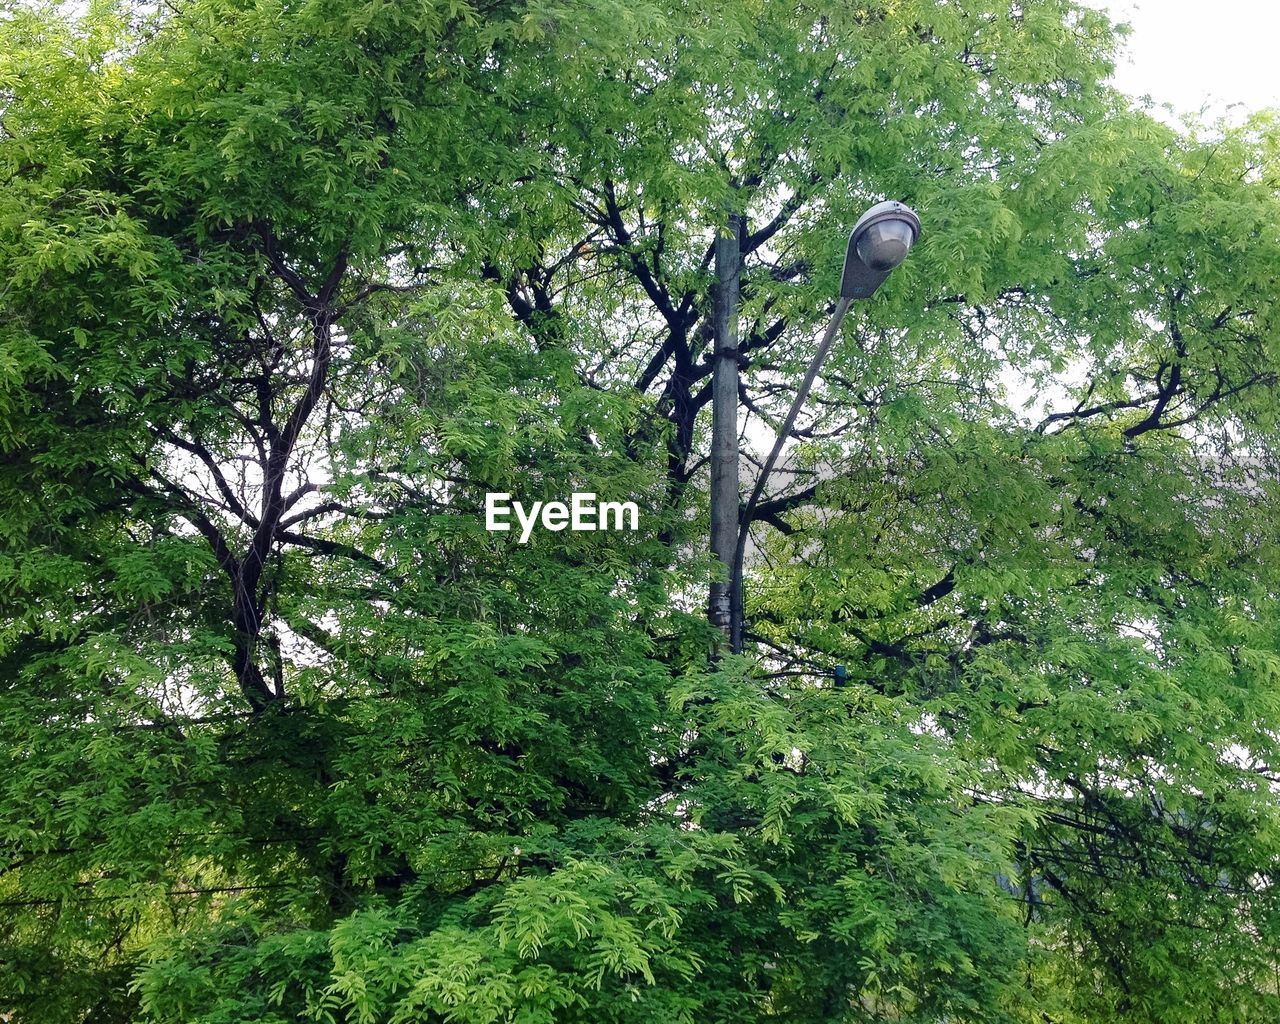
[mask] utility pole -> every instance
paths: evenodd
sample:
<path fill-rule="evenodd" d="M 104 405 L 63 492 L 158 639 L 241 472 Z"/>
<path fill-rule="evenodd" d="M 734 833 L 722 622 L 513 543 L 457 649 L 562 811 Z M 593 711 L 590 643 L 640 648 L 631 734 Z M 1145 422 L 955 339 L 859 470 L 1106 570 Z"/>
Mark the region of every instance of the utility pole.
<path fill-rule="evenodd" d="M 739 377 L 738 323 L 741 217 L 730 213 L 726 231 L 717 234 L 714 247 L 716 282 L 714 290 L 713 331 L 712 432 L 710 510 L 712 555 L 722 564 L 724 579 L 711 582 L 708 618 L 730 638 L 732 628 L 731 608 L 732 570 L 738 541 L 740 504 L 738 411 Z"/>

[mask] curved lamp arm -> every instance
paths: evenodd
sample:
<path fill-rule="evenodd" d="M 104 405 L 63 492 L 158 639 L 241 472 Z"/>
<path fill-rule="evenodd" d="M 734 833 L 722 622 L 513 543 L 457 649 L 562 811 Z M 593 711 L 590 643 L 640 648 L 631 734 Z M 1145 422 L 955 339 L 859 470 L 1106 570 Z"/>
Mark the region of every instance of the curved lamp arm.
<path fill-rule="evenodd" d="M 742 513 L 730 576 L 731 628 L 730 644 L 732 653 L 742 653 L 743 613 L 742 583 L 744 554 L 754 513 L 771 473 L 792 430 L 820 369 L 839 332 L 843 320 L 853 300 L 842 296 L 836 304 L 822 340 L 780 428 L 773 447 L 764 464 Z"/>

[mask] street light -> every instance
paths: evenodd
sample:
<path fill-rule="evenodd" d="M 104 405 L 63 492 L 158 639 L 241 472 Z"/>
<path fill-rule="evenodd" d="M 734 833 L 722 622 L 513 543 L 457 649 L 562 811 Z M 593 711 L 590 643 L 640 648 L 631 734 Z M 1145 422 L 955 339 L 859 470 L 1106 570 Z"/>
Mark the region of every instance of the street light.
<path fill-rule="evenodd" d="M 891 271 L 903 262 L 920 233 L 920 220 L 913 210 L 900 202 L 886 201 L 871 207 L 859 219 L 850 235 L 845 260 L 840 292 L 842 298 L 861 299 L 870 297 L 888 277 Z"/>
<path fill-rule="evenodd" d="M 885 201 L 871 207 L 859 219 L 849 237 L 839 296 L 823 338 L 800 386 L 740 518 L 735 549 L 729 579 L 729 624 L 730 650 L 741 654 L 743 646 L 743 559 L 754 511 L 763 493 L 770 474 L 794 426 L 795 421 L 836 338 L 845 315 L 853 300 L 869 298 L 905 258 L 920 235 L 920 219 L 910 207 L 895 201 Z"/>

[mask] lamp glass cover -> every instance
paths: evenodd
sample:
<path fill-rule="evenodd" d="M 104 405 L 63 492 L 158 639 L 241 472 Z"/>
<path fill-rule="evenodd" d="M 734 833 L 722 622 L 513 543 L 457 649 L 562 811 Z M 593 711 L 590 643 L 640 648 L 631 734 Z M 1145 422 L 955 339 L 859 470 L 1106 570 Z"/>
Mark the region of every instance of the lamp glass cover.
<path fill-rule="evenodd" d="M 902 219 L 887 218 L 875 222 L 864 230 L 857 241 L 856 250 L 859 257 L 872 270 L 883 272 L 891 270 L 903 262 L 913 244 L 915 233 L 911 224 Z"/>

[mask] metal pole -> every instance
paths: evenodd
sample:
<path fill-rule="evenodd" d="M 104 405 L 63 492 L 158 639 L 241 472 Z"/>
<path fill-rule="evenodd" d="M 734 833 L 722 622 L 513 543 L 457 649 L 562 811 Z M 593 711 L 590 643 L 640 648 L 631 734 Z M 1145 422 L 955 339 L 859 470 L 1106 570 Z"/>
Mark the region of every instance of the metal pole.
<path fill-rule="evenodd" d="M 743 605 L 743 560 L 754 512 L 776 462 L 815 381 L 818 373 L 837 336 L 852 299 L 842 296 L 837 302 L 823 338 L 778 433 L 773 447 L 758 477 L 750 497 L 743 510 L 731 565 L 730 580 L 730 634 L 731 652 L 742 653 L 744 624 Z"/>
<path fill-rule="evenodd" d="M 709 620 L 731 638 L 731 570 L 739 529 L 739 444 L 738 421 L 739 364 L 737 315 L 739 301 L 740 241 L 741 219 L 732 213 L 728 219 L 727 231 L 717 234 L 714 253 L 716 280 L 713 315 L 714 359 L 712 389 L 712 433 L 710 507 L 712 555 L 724 565 L 724 581 L 712 581 L 709 598 Z"/>

